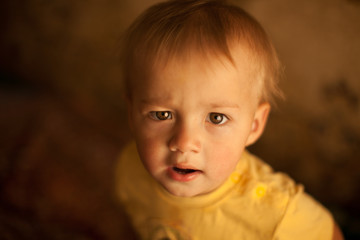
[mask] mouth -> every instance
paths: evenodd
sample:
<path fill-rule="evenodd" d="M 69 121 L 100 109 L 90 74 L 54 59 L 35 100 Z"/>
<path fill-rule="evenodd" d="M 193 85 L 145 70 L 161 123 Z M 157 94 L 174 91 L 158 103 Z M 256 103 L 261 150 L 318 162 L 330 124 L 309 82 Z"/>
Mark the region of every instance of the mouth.
<path fill-rule="evenodd" d="M 195 172 L 200 170 L 190 169 L 186 169 L 175 167 L 173 167 L 173 170 L 178 173 L 184 175 L 193 173 Z"/>
<path fill-rule="evenodd" d="M 168 172 L 171 179 L 172 179 L 179 182 L 188 182 L 195 179 L 196 178 L 201 175 L 202 171 L 200 170 L 189 168 L 171 167 Z"/>

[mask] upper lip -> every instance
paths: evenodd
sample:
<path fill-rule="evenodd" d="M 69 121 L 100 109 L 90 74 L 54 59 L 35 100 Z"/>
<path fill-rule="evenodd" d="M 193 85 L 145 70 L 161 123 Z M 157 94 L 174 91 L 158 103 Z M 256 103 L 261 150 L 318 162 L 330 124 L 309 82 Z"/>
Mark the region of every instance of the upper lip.
<path fill-rule="evenodd" d="M 191 164 L 189 160 L 186 156 L 177 154 L 175 154 L 171 156 L 171 162 L 172 162 L 169 167 L 173 169 L 177 168 L 180 169 L 185 170 L 189 170 L 202 171 L 198 168 L 194 166 L 196 165 Z"/>

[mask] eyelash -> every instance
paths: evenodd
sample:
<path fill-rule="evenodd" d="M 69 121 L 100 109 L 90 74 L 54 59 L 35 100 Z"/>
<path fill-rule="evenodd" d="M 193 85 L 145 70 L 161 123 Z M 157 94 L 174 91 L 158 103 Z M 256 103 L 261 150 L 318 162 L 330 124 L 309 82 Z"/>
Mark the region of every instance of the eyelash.
<path fill-rule="evenodd" d="M 213 112 L 211 113 L 209 113 L 206 118 L 206 121 L 211 123 L 215 125 L 222 125 L 226 123 L 229 119 L 225 114 Z M 169 111 L 151 111 L 149 114 L 150 118 L 154 120 L 161 121 L 169 120 L 173 118 L 173 116 L 171 112 Z M 216 117 L 220 117 L 220 121 L 218 123 Z"/>
<path fill-rule="evenodd" d="M 154 120 L 160 121 L 169 120 L 173 118 L 172 115 L 173 114 L 169 111 L 151 111 L 149 114 L 150 118 Z M 165 117 L 164 118 L 164 119 L 161 118 Z"/>
<path fill-rule="evenodd" d="M 209 122 L 216 125 L 222 125 L 226 123 L 226 122 L 230 120 L 229 119 L 225 114 L 212 112 L 213 113 L 209 113 L 206 119 Z M 212 115 L 213 117 L 217 117 L 216 116 L 221 118 L 220 122 L 214 122 L 212 118 L 211 119 Z"/>

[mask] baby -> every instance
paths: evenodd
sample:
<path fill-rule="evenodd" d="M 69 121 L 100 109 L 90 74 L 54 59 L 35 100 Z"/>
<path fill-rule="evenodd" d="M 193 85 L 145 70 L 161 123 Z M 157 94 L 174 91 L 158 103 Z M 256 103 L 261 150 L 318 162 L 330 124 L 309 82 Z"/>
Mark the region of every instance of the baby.
<path fill-rule="evenodd" d="M 120 157 L 117 172 L 117 194 L 141 239 L 302 239 L 342 239 L 341 234 L 328 211 L 303 191 L 303 187 L 294 183 L 287 175 L 273 172 L 268 165 L 244 149 L 258 140 L 263 132 L 274 98 L 282 96 L 277 84 L 282 72 L 282 68 L 272 45 L 259 23 L 241 9 L 221 1 L 203 0 L 172 0 L 152 6 L 138 18 L 129 29 L 124 48 L 124 69 L 126 96 L 128 102 L 129 120 L 135 141 L 124 149 Z"/>

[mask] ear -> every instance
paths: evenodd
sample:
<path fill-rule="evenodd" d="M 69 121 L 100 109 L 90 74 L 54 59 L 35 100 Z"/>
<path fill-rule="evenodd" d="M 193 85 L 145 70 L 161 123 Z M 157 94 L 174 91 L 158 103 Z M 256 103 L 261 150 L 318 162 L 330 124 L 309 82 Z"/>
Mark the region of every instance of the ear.
<path fill-rule="evenodd" d="M 271 107 L 269 103 L 266 102 L 259 105 L 255 113 L 254 117 L 249 136 L 248 137 L 246 144 L 246 146 L 248 146 L 254 143 L 259 139 L 263 132 L 265 128 L 268 117 Z"/>

